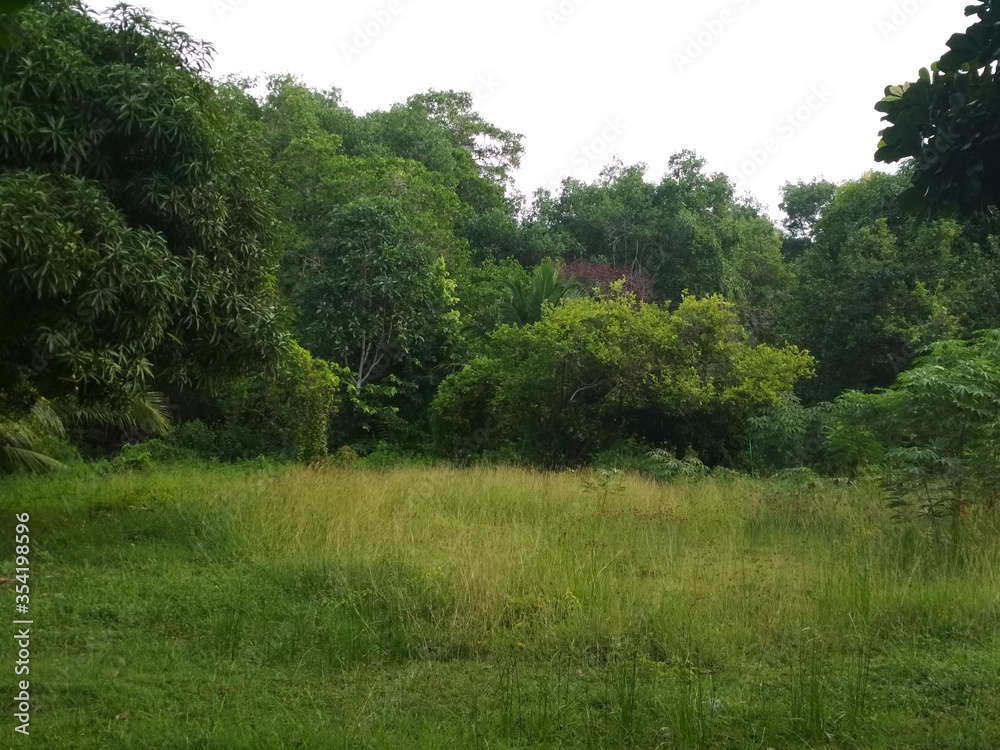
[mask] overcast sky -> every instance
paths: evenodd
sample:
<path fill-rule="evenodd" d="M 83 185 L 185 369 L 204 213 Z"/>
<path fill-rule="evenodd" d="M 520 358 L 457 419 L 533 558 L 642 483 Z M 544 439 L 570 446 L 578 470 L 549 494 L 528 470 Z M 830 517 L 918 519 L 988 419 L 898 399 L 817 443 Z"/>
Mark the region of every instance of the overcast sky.
<path fill-rule="evenodd" d="M 503 3 L 462 0 L 382 0 L 348 3 L 325 3 L 303 0 L 138 0 L 158 18 L 180 22 L 194 36 L 210 41 L 216 48 L 214 75 L 292 73 L 314 88 L 340 88 L 345 103 L 357 113 L 386 108 L 428 88 L 472 91 L 478 112 L 498 126 L 523 134 L 526 150 L 516 183 L 523 193 L 554 186 L 566 175 L 591 181 L 615 155 L 628 164 L 645 162 L 650 180 L 660 179 L 673 152 L 692 148 L 707 159 L 710 171 L 723 171 L 775 212 L 783 182 L 822 176 L 835 181 L 855 178 L 873 167 L 881 121 L 873 107 L 887 85 L 915 79 L 919 69 L 940 57 L 950 34 L 967 29 L 966 0 L 729 0 L 653 3 L 630 0 L 509 0 Z"/>

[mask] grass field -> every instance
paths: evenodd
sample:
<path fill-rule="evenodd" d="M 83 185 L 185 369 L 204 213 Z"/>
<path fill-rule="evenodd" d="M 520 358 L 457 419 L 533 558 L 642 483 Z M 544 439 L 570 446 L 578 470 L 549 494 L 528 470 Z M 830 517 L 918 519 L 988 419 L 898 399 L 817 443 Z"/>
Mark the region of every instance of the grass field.
<path fill-rule="evenodd" d="M 101 477 L 83 472 L 0 480 L 3 577 L 14 575 L 14 513 L 31 514 L 31 738 L 18 736 L 8 709 L 0 747 L 77 748 L 775 748 L 998 748 L 1000 743 L 1000 538 L 994 518 L 969 518 L 961 540 L 936 539 L 926 521 L 896 521 L 872 489 L 734 478 L 665 486 L 630 476 L 620 485 L 585 492 L 584 474 L 537 474 L 515 469 L 408 468 L 384 470 L 213 467 L 174 468 Z M 0 658 L 12 697 L 15 643 L 4 638 Z M 8 580 L 1 600 L 14 621 L 14 593 Z"/>

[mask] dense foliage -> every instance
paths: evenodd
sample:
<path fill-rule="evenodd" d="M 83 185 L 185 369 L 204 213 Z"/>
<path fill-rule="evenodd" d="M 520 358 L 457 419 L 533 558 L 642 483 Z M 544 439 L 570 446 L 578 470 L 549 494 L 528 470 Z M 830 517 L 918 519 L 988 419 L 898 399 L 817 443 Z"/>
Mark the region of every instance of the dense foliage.
<path fill-rule="evenodd" d="M 884 99 L 876 106 L 889 124 L 883 131 L 876 159 L 890 163 L 908 158 L 914 161 L 913 185 L 900 198 L 905 209 L 926 215 L 955 215 L 1000 207 L 1000 175 L 996 168 L 1000 161 L 1000 101 L 997 94 L 1000 81 L 1000 4 L 994 0 L 980 0 L 966 9 L 966 14 L 979 18 L 965 33 L 954 34 L 948 42 L 949 51 L 929 69 L 922 69 L 916 82 L 887 87 Z"/>
<path fill-rule="evenodd" d="M 796 262 L 783 321 L 786 335 L 815 354 L 818 360 L 818 379 L 803 392 L 812 400 L 831 400 L 844 390 L 886 387 L 909 365 L 918 350 L 936 340 L 999 324 L 996 290 L 997 274 L 996 240 L 984 234 L 982 224 L 945 219 L 920 223 L 900 213 L 895 202 L 908 183 L 908 174 L 888 175 L 873 173 L 840 186 L 812 230 L 810 242 Z"/>
<path fill-rule="evenodd" d="M 227 373 L 252 371 L 275 360 L 285 336 L 276 322 L 277 300 L 274 280 L 277 258 L 266 155 L 224 115 L 211 84 L 203 78 L 211 50 L 175 28 L 159 26 L 138 10 L 118 5 L 102 25 L 71 2 L 50 2 L 19 14 L 20 44 L 0 54 L 0 292 L 0 394 L 28 386 L 48 398 L 72 394 L 88 399 L 139 388 L 156 376 L 183 382 L 204 382 Z M 44 369 L 32 363 L 42 357 Z"/>
<path fill-rule="evenodd" d="M 686 296 L 672 312 L 666 305 L 638 303 L 629 293 L 596 299 L 574 298 L 557 307 L 547 304 L 540 321 L 526 326 L 505 326 L 495 333 L 485 354 L 445 381 L 433 406 L 438 444 L 451 455 L 462 455 L 470 448 L 506 448 L 522 459 L 548 465 L 579 464 L 616 438 L 639 436 L 683 449 L 690 446 L 716 462 L 729 457 L 742 441 L 742 428 L 758 408 L 775 402 L 811 369 L 811 356 L 794 348 L 778 350 L 765 345 L 750 345 L 731 305 L 716 297 L 701 299 Z M 464 439 L 469 434 L 479 434 L 471 446 Z"/>
<path fill-rule="evenodd" d="M 336 89 L 315 91 L 289 75 L 253 80 L 207 78 L 212 47 L 123 3 L 100 17 L 72 0 L 0 4 L 15 45 L 0 51 L 0 460 L 2 468 L 54 466 L 55 454 L 99 456 L 163 431 L 168 410 L 179 426 L 155 446 L 125 453 L 129 461 L 161 455 L 242 459 L 271 454 L 304 461 L 399 451 L 553 466 L 602 461 L 647 469 L 662 478 L 699 475 L 719 465 L 764 472 L 802 466 L 846 477 L 875 471 L 898 498 L 912 499 L 918 477 L 956 513 L 971 493 L 990 497 L 993 458 L 990 407 L 992 334 L 975 332 L 1000 327 L 1000 223 L 986 208 L 994 204 L 996 9 L 990 1 L 969 8 L 980 19 L 918 83 L 890 90 L 878 107 L 888 120 L 878 158 L 907 161 L 897 175 L 871 174 L 839 184 L 816 178 L 784 185 L 780 227 L 692 150 L 674 153 L 663 176 L 613 160 L 592 183 L 571 179 L 528 200 L 512 187 L 523 152 L 522 136 L 483 119 L 466 92 L 430 90 L 383 111 L 353 113 Z M 934 419 L 950 426 L 942 437 L 929 426 Z"/>

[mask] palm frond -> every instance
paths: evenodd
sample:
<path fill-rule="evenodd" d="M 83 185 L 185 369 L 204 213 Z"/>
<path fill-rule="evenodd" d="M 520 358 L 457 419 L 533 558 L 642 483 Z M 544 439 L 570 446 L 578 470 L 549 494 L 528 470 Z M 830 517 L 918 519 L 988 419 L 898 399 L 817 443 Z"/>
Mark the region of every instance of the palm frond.
<path fill-rule="evenodd" d="M 71 424 L 82 425 L 106 425 L 126 430 L 136 428 L 150 434 L 162 434 L 169 430 L 170 420 L 164 397 L 161 393 L 150 392 L 131 395 L 124 404 L 106 403 L 98 403 L 85 405 L 67 404 L 61 406 L 63 420 Z"/>
<path fill-rule="evenodd" d="M 55 469 L 65 468 L 65 465 L 57 460 L 36 451 L 0 442 L 0 469 L 12 470 L 20 468 L 40 472 Z"/>
<path fill-rule="evenodd" d="M 30 410 L 29 419 L 38 426 L 45 432 L 61 437 L 65 437 L 65 430 L 63 417 L 60 413 L 58 405 L 43 398 L 37 400 Z"/>
<path fill-rule="evenodd" d="M 81 405 L 74 401 L 51 401 L 41 398 L 33 405 L 27 417 L 16 422 L 0 421 L 0 471 L 8 471 L 20 468 L 36 471 L 64 468 L 64 464 L 38 451 L 39 442 L 45 434 L 62 438 L 66 436 L 65 425 L 107 425 L 127 430 L 136 428 L 148 434 L 162 434 L 169 429 L 170 421 L 164 396 L 158 393 L 142 393 L 133 395 L 119 403 L 101 403 Z"/>

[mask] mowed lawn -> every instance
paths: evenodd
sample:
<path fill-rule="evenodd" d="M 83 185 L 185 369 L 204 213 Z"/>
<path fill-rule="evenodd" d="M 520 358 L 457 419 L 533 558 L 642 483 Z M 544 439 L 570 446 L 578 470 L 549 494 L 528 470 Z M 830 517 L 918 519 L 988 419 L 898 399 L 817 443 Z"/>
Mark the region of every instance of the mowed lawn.
<path fill-rule="evenodd" d="M 587 491 L 585 473 L 544 474 L 504 468 L 307 469 L 204 466 L 102 476 L 83 470 L 49 476 L 0 479 L 3 578 L 13 576 L 15 513 L 31 513 L 31 737 L 17 736 L 9 709 L 0 747 L 76 748 L 761 748 L 996 749 L 1000 744 L 1000 524 L 983 511 L 966 519 L 962 538 L 937 537 L 926 519 L 897 520 L 873 488 L 732 477 L 663 485 L 633 476 Z M 11 698 L 16 645 L 7 638 L 0 652 Z M 14 591 L 7 581 L 1 601 L 14 621 Z"/>

